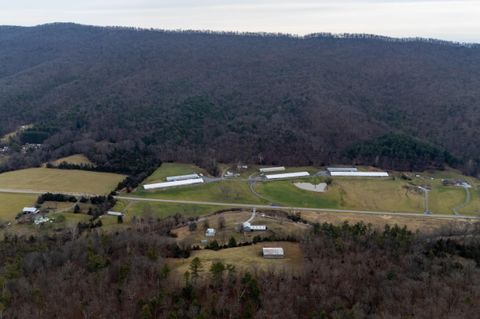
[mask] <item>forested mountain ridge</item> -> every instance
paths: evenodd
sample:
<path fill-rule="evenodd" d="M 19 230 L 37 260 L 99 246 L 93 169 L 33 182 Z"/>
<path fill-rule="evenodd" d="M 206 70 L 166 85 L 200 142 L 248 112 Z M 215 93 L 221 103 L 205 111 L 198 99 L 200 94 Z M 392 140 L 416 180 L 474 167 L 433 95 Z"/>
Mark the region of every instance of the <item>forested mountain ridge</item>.
<path fill-rule="evenodd" d="M 408 41 L 366 36 L 347 36 L 315 35 L 304 37 L 256 34 L 240 35 L 224 33 L 176 32 L 83 26 L 71 24 L 53 24 L 34 27 L 0 27 L 0 133 L 7 133 L 26 123 L 48 128 L 49 133 L 43 149 L 31 154 L 31 163 L 73 153 L 84 153 L 97 163 L 109 162 L 116 154 L 141 151 L 159 160 L 201 161 L 207 159 L 229 162 L 239 160 L 264 163 L 283 163 L 287 165 L 322 164 L 347 161 L 405 169 L 414 168 L 410 154 L 391 161 L 377 159 L 381 155 L 397 153 L 365 154 L 371 147 L 364 147 L 358 157 L 352 150 L 393 133 L 436 149 L 435 155 L 448 151 L 448 156 L 427 157 L 421 167 L 438 166 L 438 158 L 456 157 L 458 164 L 470 173 L 478 173 L 480 154 L 479 126 L 480 94 L 480 46 L 416 40 Z M 10 166 L 22 163 L 14 155 Z"/>

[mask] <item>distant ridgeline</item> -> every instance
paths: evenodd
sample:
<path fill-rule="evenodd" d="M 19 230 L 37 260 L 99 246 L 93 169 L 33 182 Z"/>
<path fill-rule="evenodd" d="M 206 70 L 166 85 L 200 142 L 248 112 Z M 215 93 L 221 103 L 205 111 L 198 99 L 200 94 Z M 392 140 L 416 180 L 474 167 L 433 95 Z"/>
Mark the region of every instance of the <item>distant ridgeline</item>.
<path fill-rule="evenodd" d="M 396 134 L 388 134 L 371 141 L 356 144 L 348 149 L 345 153 L 346 157 L 353 162 L 360 164 L 372 165 L 389 169 L 406 170 L 423 170 L 431 168 L 444 168 L 445 165 L 454 166 L 458 164 L 459 160 L 454 157 L 449 153 L 437 147 L 406 135 Z"/>

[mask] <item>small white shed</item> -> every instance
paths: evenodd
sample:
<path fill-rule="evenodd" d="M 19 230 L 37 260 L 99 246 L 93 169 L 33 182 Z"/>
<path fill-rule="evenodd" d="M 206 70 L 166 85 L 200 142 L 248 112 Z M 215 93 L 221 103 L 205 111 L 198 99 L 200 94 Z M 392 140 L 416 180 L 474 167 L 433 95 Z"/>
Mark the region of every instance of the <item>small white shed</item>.
<path fill-rule="evenodd" d="M 216 234 L 216 230 L 213 228 L 208 228 L 205 232 L 205 236 L 210 237 L 214 237 Z"/>
<path fill-rule="evenodd" d="M 264 258 L 283 258 L 284 256 L 284 249 L 280 247 L 264 247 L 262 251 L 262 254 Z"/>

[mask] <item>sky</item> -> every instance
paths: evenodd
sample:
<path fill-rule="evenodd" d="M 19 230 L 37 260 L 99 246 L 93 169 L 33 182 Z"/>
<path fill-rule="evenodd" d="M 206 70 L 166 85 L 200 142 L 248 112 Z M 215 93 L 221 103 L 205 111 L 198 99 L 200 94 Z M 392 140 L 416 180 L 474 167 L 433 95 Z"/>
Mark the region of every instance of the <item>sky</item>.
<path fill-rule="evenodd" d="M 480 0 L 296 0 L 129 0 L 0 0 L 0 25 L 17 25 L 30 26 L 54 22 L 72 22 L 84 24 L 107 26 L 129 26 L 165 29 L 266 32 L 297 34 L 301 35 L 320 32 L 343 33 L 364 33 L 398 37 L 422 37 L 464 42 L 480 42 Z"/>

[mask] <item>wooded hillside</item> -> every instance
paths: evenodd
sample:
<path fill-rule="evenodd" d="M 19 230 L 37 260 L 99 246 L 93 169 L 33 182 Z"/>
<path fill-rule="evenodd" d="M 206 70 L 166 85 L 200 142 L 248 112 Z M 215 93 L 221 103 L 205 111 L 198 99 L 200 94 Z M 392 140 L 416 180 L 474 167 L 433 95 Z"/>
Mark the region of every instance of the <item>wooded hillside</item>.
<path fill-rule="evenodd" d="M 479 123 L 480 93 L 480 47 L 425 40 L 399 40 L 367 36 L 347 36 L 315 35 L 299 38 L 280 35 L 197 33 L 91 27 L 69 24 L 53 24 L 29 28 L 0 26 L 0 133 L 7 133 L 26 123 L 49 129 L 47 134 L 31 129 L 28 138 L 45 140 L 46 146 L 26 160 L 13 157 L 10 166 L 79 153 L 87 154 L 96 164 L 104 164 L 125 151 L 148 154 L 157 160 L 203 161 L 213 159 L 225 162 L 242 161 L 285 165 L 324 164 L 351 160 L 351 149 L 367 149 L 363 146 L 391 133 L 407 136 L 409 141 L 419 141 L 421 149 L 433 148 L 438 159 L 454 157 L 470 174 L 478 171 L 480 155 Z M 378 158 L 396 153 L 357 154 L 356 161 L 372 164 L 412 167 L 412 149 L 392 160 Z"/>

